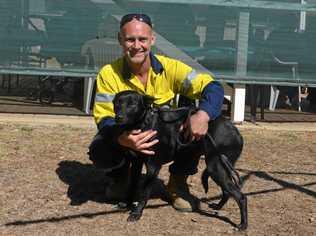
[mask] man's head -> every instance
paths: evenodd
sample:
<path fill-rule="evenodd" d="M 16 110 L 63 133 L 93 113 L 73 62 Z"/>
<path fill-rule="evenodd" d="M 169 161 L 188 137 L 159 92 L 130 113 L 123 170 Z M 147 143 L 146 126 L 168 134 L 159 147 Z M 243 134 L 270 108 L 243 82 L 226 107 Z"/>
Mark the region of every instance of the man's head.
<path fill-rule="evenodd" d="M 129 14 L 122 17 L 120 24 L 120 31 L 118 37 L 120 44 L 122 47 L 124 55 L 129 62 L 135 64 L 141 64 L 148 60 L 148 56 L 150 52 L 151 48 L 155 41 L 155 37 L 152 30 L 152 25 L 151 20 L 148 15 L 142 14 Z"/>

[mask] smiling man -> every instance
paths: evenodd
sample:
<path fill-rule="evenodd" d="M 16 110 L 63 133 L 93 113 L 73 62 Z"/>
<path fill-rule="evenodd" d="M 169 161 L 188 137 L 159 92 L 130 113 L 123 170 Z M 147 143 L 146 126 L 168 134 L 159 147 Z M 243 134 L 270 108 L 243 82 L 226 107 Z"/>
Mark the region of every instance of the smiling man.
<path fill-rule="evenodd" d="M 105 169 L 113 181 L 106 189 L 106 197 L 113 199 L 122 200 L 126 199 L 126 191 L 129 181 L 130 154 L 126 150 L 132 150 L 149 155 L 155 154 L 150 148 L 160 141 L 152 137 L 156 135 L 156 130 L 141 131 L 137 130 L 116 134 L 114 129 L 115 121 L 112 100 L 118 92 L 126 90 L 133 90 L 153 97 L 155 106 L 171 104 L 177 94 L 193 99 L 199 99 L 199 110 L 190 117 L 190 126 L 193 140 L 198 140 L 207 133 L 209 123 L 220 115 L 224 94 L 222 86 L 209 75 L 197 73 L 194 69 L 178 60 L 173 59 L 160 55 L 155 55 L 150 51 L 155 42 L 155 38 L 150 17 L 144 14 L 129 14 L 122 17 L 120 24 L 120 31 L 117 36 L 123 51 L 123 56 L 112 63 L 103 67 L 98 74 L 95 100 L 93 114 L 99 130 L 89 148 L 89 155 L 96 167 Z M 175 158 L 174 162 L 169 168 L 170 176 L 167 188 L 172 198 L 173 207 L 178 210 L 188 212 L 193 210 L 195 206 L 187 184 L 187 177 L 196 173 L 199 160 L 179 153 Z"/>

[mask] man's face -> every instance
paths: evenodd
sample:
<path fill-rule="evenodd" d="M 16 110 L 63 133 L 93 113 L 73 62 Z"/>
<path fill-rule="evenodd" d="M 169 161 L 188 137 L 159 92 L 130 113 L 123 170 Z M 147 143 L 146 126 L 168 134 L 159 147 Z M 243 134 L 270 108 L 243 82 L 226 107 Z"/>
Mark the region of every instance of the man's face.
<path fill-rule="evenodd" d="M 135 19 L 125 24 L 122 28 L 119 34 L 119 41 L 123 49 L 124 55 L 130 63 L 139 64 L 144 62 L 148 56 L 151 49 L 151 47 L 154 43 L 155 39 L 154 35 L 153 35 L 151 27 L 145 23 L 139 21 Z"/>

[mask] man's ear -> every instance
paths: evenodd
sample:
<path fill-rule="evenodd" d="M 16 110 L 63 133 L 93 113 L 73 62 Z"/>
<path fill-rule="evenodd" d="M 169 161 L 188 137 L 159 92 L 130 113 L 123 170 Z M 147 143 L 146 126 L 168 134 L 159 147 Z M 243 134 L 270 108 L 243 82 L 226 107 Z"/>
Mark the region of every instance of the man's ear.
<path fill-rule="evenodd" d="M 151 106 L 154 102 L 155 98 L 151 96 L 145 95 L 143 97 L 143 101 L 146 108 L 151 107 Z"/>
<path fill-rule="evenodd" d="M 156 40 L 156 36 L 154 32 L 152 32 L 151 46 L 153 46 L 155 44 Z"/>
<path fill-rule="evenodd" d="M 122 39 L 121 34 L 122 33 L 118 32 L 117 37 L 119 44 L 122 45 Z"/>

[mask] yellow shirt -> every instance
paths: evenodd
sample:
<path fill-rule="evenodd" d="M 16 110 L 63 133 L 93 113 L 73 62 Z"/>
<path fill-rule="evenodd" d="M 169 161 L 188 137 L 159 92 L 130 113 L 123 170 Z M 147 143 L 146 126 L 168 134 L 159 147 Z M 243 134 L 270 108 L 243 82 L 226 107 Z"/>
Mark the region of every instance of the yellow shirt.
<path fill-rule="evenodd" d="M 137 77 L 129 71 L 127 64 L 123 58 L 119 58 L 111 64 L 104 66 L 100 71 L 97 77 L 96 86 L 96 93 L 93 113 L 96 123 L 98 123 L 105 117 L 115 117 L 112 101 L 116 93 L 126 90 L 133 90 L 145 95 L 153 96 L 154 100 L 154 104 L 158 106 L 169 102 L 174 98 L 177 93 L 193 99 L 199 99 L 205 86 L 214 80 L 209 74 L 197 74 L 194 69 L 178 60 L 172 59 L 165 56 L 150 54 L 151 60 L 151 67 L 149 71 L 146 88 Z"/>

